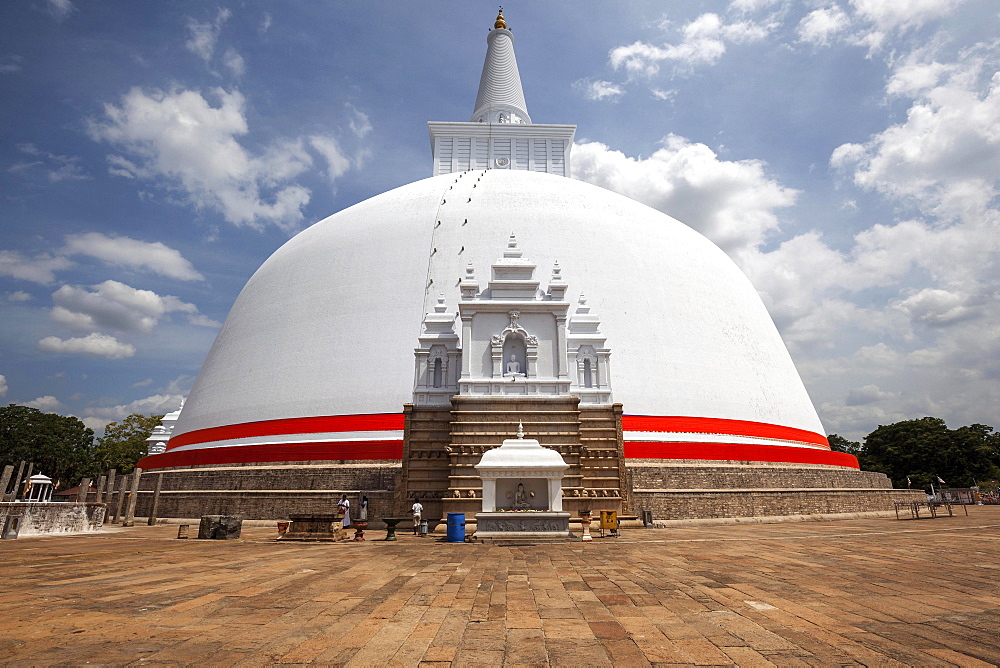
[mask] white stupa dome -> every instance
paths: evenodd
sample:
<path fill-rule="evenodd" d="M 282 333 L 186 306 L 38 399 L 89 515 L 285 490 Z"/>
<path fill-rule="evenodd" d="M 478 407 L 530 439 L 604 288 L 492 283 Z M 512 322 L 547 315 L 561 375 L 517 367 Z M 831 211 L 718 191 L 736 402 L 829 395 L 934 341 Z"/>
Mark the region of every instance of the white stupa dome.
<path fill-rule="evenodd" d="M 733 456 L 708 458 L 749 459 L 745 446 L 785 446 L 792 462 L 798 449 L 828 451 L 820 421 L 786 349 L 753 286 L 724 252 L 688 226 L 631 199 L 583 182 L 534 172 L 492 169 L 437 176 L 392 190 L 339 212 L 303 231 L 274 253 L 249 280 L 222 327 L 177 422 L 166 456 L 176 463 L 398 458 L 401 452 L 403 403 L 412 402 L 414 350 L 425 314 L 432 312 L 440 292 L 451 314 L 461 298 L 458 284 L 470 263 L 483 280 L 513 232 L 521 250 L 545 274 L 558 262 L 569 300 L 584 293 L 611 351 L 613 400 L 625 406 L 625 456 L 657 456 L 642 449 L 645 443 L 673 443 L 695 448 L 730 447 Z"/>

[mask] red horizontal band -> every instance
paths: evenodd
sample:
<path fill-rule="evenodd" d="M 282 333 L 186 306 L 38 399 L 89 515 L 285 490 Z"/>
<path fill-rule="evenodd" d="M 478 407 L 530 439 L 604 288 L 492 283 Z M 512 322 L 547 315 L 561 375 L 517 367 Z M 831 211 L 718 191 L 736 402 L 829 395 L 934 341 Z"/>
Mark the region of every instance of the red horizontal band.
<path fill-rule="evenodd" d="M 716 460 L 773 462 L 830 465 L 859 469 L 858 459 L 851 454 L 811 448 L 788 446 L 774 446 L 754 444 L 729 444 L 686 442 L 632 442 L 626 441 L 623 445 L 626 460 L 639 459 Z"/>
<path fill-rule="evenodd" d="M 186 445 L 233 439 L 294 434 L 363 431 L 377 431 L 400 430 L 404 429 L 404 417 L 402 413 L 396 414 L 381 414 L 343 415 L 291 418 L 251 422 L 200 429 L 180 434 L 171 438 L 167 446 L 169 450 Z"/>
<path fill-rule="evenodd" d="M 824 435 L 806 430 L 778 425 L 750 421 L 716 418 L 676 416 L 657 416 L 623 415 L 623 431 L 722 434 L 796 441 L 814 444 L 829 448 L 828 440 Z"/>
<path fill-rule="evenodd" d="M 342 442 L 298 442 L 286 444 L 249 445 L 228 447 L 213 447 L 150 455 L 140 460 L 136 466 L 147 470 L 180 466 L 262 463 L 284 461 L 295 462 L 345 460 L 401 460 L 403 445 L 402 441 L 346 441 Z"/>

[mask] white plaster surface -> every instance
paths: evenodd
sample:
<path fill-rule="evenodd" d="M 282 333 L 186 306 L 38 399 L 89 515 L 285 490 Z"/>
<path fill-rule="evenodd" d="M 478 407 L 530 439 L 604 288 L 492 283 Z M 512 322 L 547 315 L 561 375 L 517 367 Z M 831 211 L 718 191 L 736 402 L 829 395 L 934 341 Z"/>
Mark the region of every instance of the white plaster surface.
<path fill-rule="evenodd" d="M 403 186 L 341 211 L 300 233 L 275 252 L 249 280 L 223 325 L 178 420 L 174 435 L 197 429 L 252 421 L 326 415 L 401 413 L 403 403 L 412 401 L 414 352 L 425 313 L 431 312 L 440 292 L 453 312 L 461 298 L 458 283 L 470 261 L 483 288 L 512 231 L 544 279 L 558 259 L 571 303 L 583 292 L 600 320 L 611 356 L 615 401 L 623 402 L 625 415 L 689 416 L 758 421 L 824 433 L 819 419 L 775 327 L 751 283 L 719 248 L 684 224 L 623 196 L 572 179 L 523 171 L 491 170 L 439 176 Z"/>

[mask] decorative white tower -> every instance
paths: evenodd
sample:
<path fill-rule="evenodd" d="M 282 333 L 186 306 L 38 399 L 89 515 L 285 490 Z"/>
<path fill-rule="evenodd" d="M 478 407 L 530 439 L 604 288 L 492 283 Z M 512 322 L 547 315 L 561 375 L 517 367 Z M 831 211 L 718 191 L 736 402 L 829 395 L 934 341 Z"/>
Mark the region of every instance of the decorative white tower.
<path fill-rule="evenodd" d="M 570 153 L 576 129 L 576 125 L 551 125 L 533 124 L 528 113 L 513 47 L 513 35 L 507 26 L 501 10 L 487 39 L 488 47 L 471 122 L 428 122 L 433 158 L 433 176 L 475 169 L 510 169 L 543 172 L 570 177 Z"/>

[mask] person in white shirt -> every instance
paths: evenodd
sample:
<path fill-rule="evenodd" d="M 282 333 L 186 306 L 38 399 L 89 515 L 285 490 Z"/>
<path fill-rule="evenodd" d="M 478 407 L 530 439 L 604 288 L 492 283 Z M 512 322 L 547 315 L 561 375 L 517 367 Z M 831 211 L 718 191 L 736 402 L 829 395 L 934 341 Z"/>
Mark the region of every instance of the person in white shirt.
<path fill-rule="evenodd" d="M 413 529 L 414 535 L 418 535 L 420 524 L 422 517 L 423 505 L 417 500 L 415 500 L 412 506 L 411 510 L 413 518 Z"/>
<path fill-rule="evenodd" d="M 346 494 L 344 494 L 338 504 L 338 511 L 343 516 L 342 523 L 343 528 L 346 529 L 351 526 L 350 511 L 350 503 Z"/>

